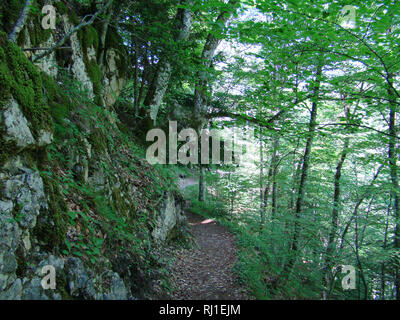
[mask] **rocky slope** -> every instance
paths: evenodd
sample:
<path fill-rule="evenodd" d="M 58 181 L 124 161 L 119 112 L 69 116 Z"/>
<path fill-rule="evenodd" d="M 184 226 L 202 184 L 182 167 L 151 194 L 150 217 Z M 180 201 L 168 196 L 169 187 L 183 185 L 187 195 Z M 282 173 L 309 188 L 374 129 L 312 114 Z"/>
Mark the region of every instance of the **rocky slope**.
<path fill-rule="evenodd" d="M 81 20 L 63 2 L 43 1 L 43 4 L 54 4 L 57 8 L 57 30 L 42 30 L 38 17 L 31 15 L 20 33 L 16 44 L 9 42 L 5 33 L 0 33 L 0 144 L 2 151 L 0 157 L 0 299 L 127 299 L 156 297 L 163 264 L 160 248 L 171 239 L 185 239 L 186 222 L 182 213 L 182 199 L 173 182 L 173 175 L 164 169 L 153 168 L 144 159 L 144 152 L 127 128 L 119 121 L 113 105 L 127 81 L 122 41 L 115 32 L 109 31 L 104 66 L 97 63 L 99 31 L 93 25 L 73 34 L 66 44 L 72 49 L 55 51 L 35 64 L 31 60 L 38 52 L 23 50 L 34 47 L 50 47 Z M 56 288 L 45 290 L 40 282 L 47 275 L 41 271 L 44 266 L 54 266 L 56 273 Z M 2 30 L 8 30 L 11 22 L 2 20 Z"/>

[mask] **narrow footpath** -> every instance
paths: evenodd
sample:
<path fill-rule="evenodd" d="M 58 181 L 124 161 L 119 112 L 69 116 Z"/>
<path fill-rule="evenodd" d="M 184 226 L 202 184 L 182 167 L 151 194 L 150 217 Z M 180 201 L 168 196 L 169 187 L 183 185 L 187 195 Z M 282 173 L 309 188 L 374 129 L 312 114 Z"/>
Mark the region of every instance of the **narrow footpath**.
<path fill-rule="evenodd" d="M 187 219 L 196 244 L 192 249 L 181 249 L 176 252 L 174 261 L 171 267 L 171 281 L 176 289 L 171 295 L 171 299 L 186 300 L 247 300 L 252 299 L 243 285 L 240 285 L 233 270 L 237 260 L 237 248 L 234 241 L 234 235 L 227 229 L 211 219 L 206 219 L 194 213 L 187 212 Z M 193 181 L 188 182 L 186 181 L 179 184 L 183 187 L 194 184 Z"/>

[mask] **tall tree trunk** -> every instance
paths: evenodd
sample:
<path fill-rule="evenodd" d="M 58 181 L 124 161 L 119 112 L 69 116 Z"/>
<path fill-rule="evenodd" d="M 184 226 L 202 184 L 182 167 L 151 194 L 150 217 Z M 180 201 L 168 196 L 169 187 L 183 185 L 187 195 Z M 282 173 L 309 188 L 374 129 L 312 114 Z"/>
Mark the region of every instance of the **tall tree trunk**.
<path fill-rule="evenodd" d="M 340 194 L 340 181 L 342 172 L 342 168 L 347 156 L 349 147 L 350 137 L 346 135 L 340 158 L 337 165 L 334 180 L 334 192 L 332 213 L 331 220 L 331 224 L 325 256 L 325 260 L 323 272 L 324 298 L 327 299 L 327 292 L 330 281 L 330 271 L 332 268 L 332 257 L 334 253 L 336 246 L 336 235 L 338 227 L 339 210 Z M 349 109 L 345 107 L 346 118 L 349 120 Z"/>
<path fill-rule="evenodd" d="M 276 161 L 277 157 L 276 157 L 273 170 L 272 181 L 272 202 L 271 219 L 272 221 L 275 217 L 277 212 L 277 210 L 278 202 L 277 204 L 278 188 L 277 177 L 278 167 L 276 163 Z"/>
<path fill-rule="evenodd" d="M 303 157 L 300 181 L 298 191 L 295 214 L 294 232 L 290 248 L 289 257 L 283 271 L 286 277 L 289 277 L 295 262 L 297 256 L 298 246 L 298 242 L 300 234 L 300 220 L 305 198 L 305 191 L 308 175 L 308 171 L 310 163 L 310 158 L 313 140 L 315 135 L 316 128 L 317 112 L 319 96 L 322 71 L 322 65 L 319 61 L 316 68 L 315 80 L 312 94 L 313 98 L 310 120 L 308 130 L 308 137 L 306 143 L 305 151 Z"/>
<path fill-rule="evenodd" d="M 263 142 L 261 136 L 261 127 L 260 129 L 260 137 L 259 141 L 260 145 L 259 147 L 260 157 L 260 174 L 259 178 L 260 196 L 260 228 L 261 230 L 263 225 L 265 212 L 264 205 L 264 193 L 263 191 L 264 187 L 263 180 L 264 176 L 263 169 L 264 165 L 263 148 Z"/>
<path fill-rule="evenodd" d="M 399 188 L 398 177 L 397 157 L 396 150 L 396 139 L 397 135 L 396 122 L 396 103 L 395 94 L 392 88 L 392 75 L 389 75 L 388 78 L 389 84 L 388 89 L 388 93 L 390 104 L 389 132 L 390 136 L 389 141 L 389 146 L 388 155 L 390 167 L 390 174 L 392 186 L 391 192 L 393 201 L 393 210 L 396 221 L 400 218 L 400 202 L 398 188 Z M 395 285 L 396 299 L 400 301 L 400 277 L 399 268 L 397 262 L 395 264 Z M 396 222 L 395 226 L 394 235 L 394 248 L 400 249 L 400 224 Z M 396 261 L 399 257 L 395 257 Z"/>
<path fill-rule="evenodd" d="M 31 4 L 32 6 L 33 0 L 26 0 L 25 3 L 24 7 L 21 13 L 12 30 L 8 37 L 9 41 L 14 42 L 16 42 L 19 32 L 24 28 L 29 12 L 29 11 Z"/>
<path fill-rule="evenodd" d="M 205 201 L 206 195 L 206 189 L 205 170 L 205 166 L 201 165 L 200 166 L 199 171 L 200 175 L 199 180 L 199 189 L 198 200 L 201 201 Z"/>
<path fill-rule="evenodd" d="M 109 8 L 106 11 L 106 16 L 103 22 L 103 23 L 99 40 L 99 51 L 98 58 L 97 62 L 103 72 L 104 70 L 104 58 L 106 49 L 106 45 L 105 44 L 109 26 L 111 19 L 111 14 L 113 11 L 112 9 L 113 5 L 111 4 Z"/>
<path fill-rule="evenodd" d="M 279 138 L 278 136 L 274 136 L 273 141 L 273 148 L 271 157 L 271 161 L 268 169 L 267 178 L 267 184 L 265 189 L 264 190 L 264 202 L 263 207 L 264 205 L 264 211 L 267 212 L 268 202 L 269 196 L 271 193 L 271 183 L 273 186 L 274 172 L 276 175 L 276 171 L 275 169 L 277 162 L 277 153 L 279 145 Z"/>
<path fill-rule="evenodd" d="M 364 288 L 364 300 L 368 300 L 368 286 L 365 278 L 364 271 L 359 253 L 359 252 L 361 245 L 360 241 L 359 240 L 358 215 L 357 213 L 354 220 L 355 226 L 355 250 L 356 258 L 359 269 L 360 279 L 362 280 Z M 358 290 L 360 295 L 360 287 Z"/>
<path fill-rule="evenodd" d="M 142 116 L 147 118 L 148 114 L 155 125 L 160 104 L 161 104 L 168 86 L 172 70 L 172 66 L 168 54 L 164 53 L 157 65 L 156 71 L 144 101 L 145 108 L 143 110 Z M 177 31 L 174 36 L 174 42 L 180 42 L 185 41 L 189 36 L 192 23 L 192 12 L 186 8 L 179 8 L 176 17 Z M 191 0 L 182 0 L 180 4 L 191 4 Z"/>
<path fill-rule="evenodd" d="M 391 196 L 390 195 L 389 204 L 387 210 L 387 215 L 385 224 L 385 228 L 384 237 L 383 246 L 382 246 L 384 250 L 386 249 L 387 245 L 388 232 L 390 215 L 391 209 L 391 201 L 392 203 Z M 380 294 L 380 298 L 381 300 L 385 300 L 385 262 L 384 260 L 381 264 L 381 279 Z"/>
<path fill-rule="evenodd" d="M 201 60 L 201 70 L 198 75 L 198 81 L 196 85 L 194 97 L 193 120 L 193 127 L 200 132 L 206 120 L 207 94 L 207 69 L 211 66 L 213 57 L 218 46 L 222 40 L 220 37 L 216 37 L 214 29 L 214 31 L 209 33 L 202 51 Z M 229 9 L 220 13 L 216 20 L 214 25 L 220 27 L 225 27 L 232 14 L 238 0 L 229 0 L 227 6 Z"/>

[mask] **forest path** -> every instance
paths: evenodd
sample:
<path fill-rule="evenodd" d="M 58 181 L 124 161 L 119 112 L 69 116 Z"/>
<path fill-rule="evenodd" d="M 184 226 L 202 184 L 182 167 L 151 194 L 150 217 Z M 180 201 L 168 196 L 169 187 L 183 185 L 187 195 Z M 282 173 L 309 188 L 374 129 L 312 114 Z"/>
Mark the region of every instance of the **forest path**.
<path fill-rule="evenodd" d="M 234 241 L 234 235 L 226 228 L 222 226 L 212 219 L 207 219 L 191 212 L 186 212 L 187 219 L 196 244 L 190 249 L 183 249 L 176 251 L 171 268 L 171 279 L 173 284 L 176 289 L 171 295 L 171 299 L 188 300 L 245 300 L 252 299 L 250 295 L 246 292 L 246 288 L 239 284 L 232 270 L 236 263 L 237 259 L 237 248 Z M 193 181 L 187 183 L 183 183 L 185 186 L 190 185 Z"/>

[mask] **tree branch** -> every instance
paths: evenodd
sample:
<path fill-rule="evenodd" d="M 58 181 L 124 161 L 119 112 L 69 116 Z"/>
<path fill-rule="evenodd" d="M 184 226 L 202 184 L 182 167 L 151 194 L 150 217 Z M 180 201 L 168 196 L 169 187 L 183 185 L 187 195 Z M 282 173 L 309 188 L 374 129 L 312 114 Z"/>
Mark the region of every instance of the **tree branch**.
<path fill-rule="evenodd" d="M 90 17 L 90 15 L 83 18 L 81 23 L 76 26 L 69 31 L 63 38 L 58 41 L 55 45 L 33 59 L 33 63 L 45 57 L 55 50 L 62 46 L 65 42 L 71 35 L 79 30 L 84 27 L 92 24 L 99 15 L 103 12 L 112 4 L 113 0 L 109 0 L 106 5 L 105 5 L 98 11 L 93 15 L 91 15 L 91 17 L 86 23 L 85 20 L 86 18 Z"/>
<path fill-rule="evenodd" d="M 33 1 L 34 0 L 26 0 L 25 5 L 22 11 L 20 16 L 16 22 L 11 32 L 8 37 L 8 40 L 12 42 L 16 42 L 17 37 L 19 33 L 23 28 L 25 24 L 29 13 L 29 9 Z"/>

